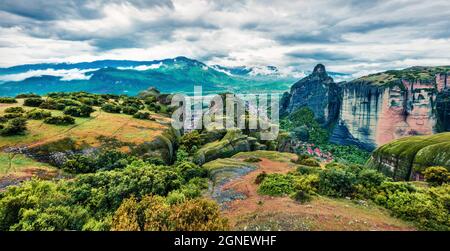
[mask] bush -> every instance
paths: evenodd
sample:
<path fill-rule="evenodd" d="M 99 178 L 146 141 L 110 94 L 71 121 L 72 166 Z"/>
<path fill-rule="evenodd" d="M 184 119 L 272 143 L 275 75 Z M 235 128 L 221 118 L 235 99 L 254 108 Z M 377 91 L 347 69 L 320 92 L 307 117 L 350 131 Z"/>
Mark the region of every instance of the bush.
<path fill-rule="evenodd" d="M 75 120 L 73 117 L 64 115 L 66 116 L 47 117 L 49 118 L 44 119 L 44 123 L 48 124 L 59 125 L 68 125 L 75 124 Z"/>
<path fill-rule="evenodd" d="M 309 157 L 311 158 L 301 159 L 297 160 L 296 163 L 301 165 L 313 167 L 320 167 L 320 162 L 314 158 L 313 157 Z"/>
<path fill-rule="evenodd" d="M 43 99 L 39 98 L 28 98 L 24 100 L 24 106 L 35 107 L 39 107 L 44 101 Z"/>
<path fill-rule="evenodd" d="M 166 200 L 169 205 L 173 205 L 181 203 L 185 201 L 186 200 L 186 196 L 181 192 L 179 190 L 175 190 L 171 192 L 170 192 L 166 198 Z"/>
<path fill-rule="evenodd" d="M 145 120 L 151 120 L 150 113 L 146 112 L 138 112 L 134 114 L 133 117 L 133 118 Z"/>
<path fill-rule="evenodd" d="M 200 167 L 195 164 L 191 162 L 184 161 L 176 165 L 177 170 L 186 182 L 196 177 L 206 177 L 207 175 L 207 170 L 204 168 Z"/>
<path fill-rule="evenodd" d="M 319 186 L 319 175 L 315 174 L 311 174 L 313 175 L 305 175 L 298 178 L 297 178 L 294 186 L 295 192 L 293 196 L 294 199 L 299 202 L 304 203 L 309 201 L 313 198 L 311 197 L 316 194 L 318 186 Z"/>
<path fill-rule="evenodd" d="M 414 193 L 404 192 L 396 192 L 389 196 L 386 202 L 386 207 L 392 211 L 394 215 L 400 218 L 416 222 L 421 229 L 440 230 L 446 231 L 450 230 L 450 212 L 443 203 L 433 198 L 429 194 L 418 192 Z"/>
<path fill-rule="evenodd" d="M 132 115 L 136 114 L 139 110 L 139 109 L 133 106 L 126 106 L 122 108 L 122 113 L 130 115 Z"/>
<path fill-rule="evenodd" d="M 17 103 L 17 100 L 13 98 L 5 97 L 0 97 L 0 103 Z"/>
<path fill-rule="evenodd" d="M 102 105 L 101 109 L 106 112 L 111 113 L 120 113 L 122 109 L 121 110 L 121 106 L 112 104 L 111 103 L 107 103 L 107 104 Z"/>
<path fill-rule="evenodd" d="M 37 94 L 32 93 L 28 93 L 26 94 L 18 94 L 15 98 L 19 99 L 24 98 L 40 98 L 41 96 Z"/>
<path fill-rule="evenodd" d="M 255 163 L 263 161 L 259 158 L 257 157 L 252 157 L 254 156 L 244 159 L 244 162 L 251 163 Z"/>
<path fill-rule="evenodd" d="M 258 193 L 265 195 L 275 196 L 279 196 L 288 195 L 294 192 L 294 177 L 291 175 L 274 174 L 270 174 L 262 181 L 258 189 Z"/>
<path fill-rule="evenodd" d="M 216 203 L 205 199 L 199 199 L 187 200 L 173 204 L 167 203 L 165 199 L 159 196 L 146 196 L 139 202 L 133 197 L 124 201 L 114 215 L 112 223 L 112 230 L 121 231 L 214 231 L 226 230 L 229 228 L 227 220 L 220 217 L 220 210 Z"/>
<path fill-rule="evenodd" d="M 46 118 L 51 117 L 51 112 L 46 111 L 42 110 L 32 110 L 28 112 L 27 111 L 26 117 L 29 119 L 37 120 L 41 120 Z"/>
<path fill-rule="evenodd" d="M 82 173 L 91 173 L 101 171 L 125 168 L 127 165 L 132 163 L 136 158 L 125 153 L 120 152 L 116 150 L 103 150 L 94 156 L 90 156 L 77 154 L 71 157 L 63 164 L 62 169 L 68 172 L 77 174 Z"/>
<path fill-rule="evenodd" d="M 26 119 L 22 118 L 14 118 L 10 120 L 9 120 L 7 124 L 1 129 L 0 134 L 0 135 L 5 136 L 19 135 L 24 133 L 26 130 Z"/>
<path fill-rule="evenodd" d="M 202 142 L 200 133 L 196 130 L 189 132 L 184 134 L 180 139 L 180 145 L 187 149 L 197 148 L 202 145 Z"/>
<path fill-rule="evenodd" d="M 302 175 L 315 174 L 320 172 L 321 170 L 320 168 L 308 166 L 300 166 L 296 168 L 297 173 L 298 173 Z"/>
<path fill-rule="evenodd" d="M 5 113 L 23 113 L 26 111 L 21 107 L 9 107 L 5 109 Z"/>
<path fill-rule="evenodd" d="M 51 99 L 47 99 L 47 100 L 40 104 L 39 107 L 40 108 L 44 109 L 57 110 L 63 110 L 65 107 L 65 105 L 61 103 L 57 103 L 55 100 Z"/>
<path fill-rule="evenodd" d="M 8 114 L 4 114 L 3 117 L 4 118 L 9 120 L 10 119 L 23 117 L 23 114 L 19 113 L 6 113 Z"/>
<path fill-rule="evenodd" d="M 162 108 L 161 105 L 160 105 L 156 103 L 150 103 L 147 107 L 148 110 L 151 111 L 158 113 L 160 112 Z"/>
<path fill-rule="evenodd" d="M 444 167 L 437 166 L 435 167 L 430 167 L 426 169 L 423 173 L 426 181 L 432 184 L 433 185 L 441 185 L 450 181 L 450 172 Z"/>
<path fill-rule="evenodd" d="M 90 117 L 90 114 L 95 111 L 94 110 L 91 106 L 86 105 L 83 105 L 79 106 L 69 106 L 64 109 L 64 114 L 69 115 L 76 117 Z"/>
<path fill-rule="evenodd" d="M 334 197 L 341 197 L 352 196 L 354 191 L 353 187 L 356 183 L 357 179 L 355 174 L 346 170 L 331 168 L 333 169 L 327 169 L 319 174 L 320 179 L 319 186 L 319 192 L 322 194 Z"/>

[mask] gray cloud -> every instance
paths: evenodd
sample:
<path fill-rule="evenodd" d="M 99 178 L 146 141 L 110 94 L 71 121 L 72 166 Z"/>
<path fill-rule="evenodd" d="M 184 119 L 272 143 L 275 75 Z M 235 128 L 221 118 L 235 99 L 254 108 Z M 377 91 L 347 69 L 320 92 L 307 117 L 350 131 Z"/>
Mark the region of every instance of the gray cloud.
<path fill-rule="evenodd" d="M 0 50 L 3 60 L 2 65 L 10 63 L 12 58 L 16 64 L 39 61 L 44 61 L 48 58 L 57 58 L 63 60 L 100 59 L 109 57 L 129 59 L 140 59 L 145 55 L 160 57 L 184 55 L 208 62 L 233 65 L 250 64 L 265 64 L 285 66 L 309 67 L 316 62 L 325 62 L 352 73 L 361 69 L 369 71 L 380 69 L 384 66 L 395 67 L 411 66 L 411 64 L 450 64 L 450 56 L 445 54 L 450 48 L 450 2 L 443 0 L 428 1 L 416 0 L 405 1 L 401 0 L 327 0 L 305 1 L 270 0 L 239 0 L 235 1 L 219 0 L 192 1 L 178 0 L 66 0 L 35 0 L 31 3 L 25 0 L 3 0 L 0 6 Z M 38 52 L 31 49 L 43 44 L 48 46 Z M 63 52 L 68 55 L 62 59 Z M 18 40 L 23 46 L 17 46 Z"/>
<path fill-rule="evenodd" d="M 287 56 L 296 59 L 298 59 L 315 60 L 323 62 L 328 61 L 326 62 L 335 61 L 348 61 L 353 60 L 356 58 L 355 57 L 349 54 L 335 51 L 328 51 L 319 50 L 315 51 L 297 51 L 286 53 Z"/>
<path fill-rule="evenodd" d="M 56 0 L 33 0 L 32 2 L 25 0 L 3 0 L 0 8 L 4 11 L 10 13 L 25 17 L 32 19 L 45 21 L 62 19 L 67 18 L 84 18 L 88 19 L 97 18 L 101 16 L 97 9 L 106 4 L 130 4 L 139 8 L 146 8 L 158 6 L 173 8 L 173 3 L 169 0 L 99 0 L 95 1 L 83 0 L 66 0 L 62 1 Z"/>

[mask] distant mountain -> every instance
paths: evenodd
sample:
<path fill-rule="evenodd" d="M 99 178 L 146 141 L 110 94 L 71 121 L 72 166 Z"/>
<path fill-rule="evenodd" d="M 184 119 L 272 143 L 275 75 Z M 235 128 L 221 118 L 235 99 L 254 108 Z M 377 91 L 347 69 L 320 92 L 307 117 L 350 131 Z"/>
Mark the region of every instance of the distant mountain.
<path fill-rule="evenodd" d="M 288 90 L 291 84 L 301 77 L 305 76 L 306 72 L 290 72 L 282 71 L 274 66 L 256 66 L 226 67 L 217 65 L 209 66 L 199 61 L 183 57 L 179 57 L 171 59 L 144 61 L 114 60 L 106 60 L 90 62 L 72 63 L 22 65 L 8 68 L 0 68 L 0 90 L 1 96 L 12 96 L 22 93 L 34 92 L 40 94 L 61 91 L 87 91 L 97 93 L 110 93 L 134 95 L 147 88 L 154 86 L 164 92 L 172 92 L 192 93 L 195 85 L 201 85 L 204 93 L 235 92 L 243 93 L 260 92 L 282 92 Z"/>

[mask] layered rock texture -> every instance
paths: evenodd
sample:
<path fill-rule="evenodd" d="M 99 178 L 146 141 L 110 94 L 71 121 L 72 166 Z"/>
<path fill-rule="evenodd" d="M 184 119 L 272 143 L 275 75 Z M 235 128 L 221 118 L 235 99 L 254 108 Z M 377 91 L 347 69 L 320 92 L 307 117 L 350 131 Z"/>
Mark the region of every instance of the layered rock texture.
<path fill-rule="evenodd" d="M 327 73 L 324 65 L 320 64 L 314 68 L 314 70 L 312 74 L 294 84 L 291 88 L 290 93 L 284 93 L 281 103 L 281 113 L 284 114 L 293 112 L 299 108 L 307 106 L 314 112 L 317 120 L 323 124 L 328 124 L 331 122 L 336 120 L 339 113 L 339 107 L 340 103 L 339 98 L 339 87 Z"/>
<path fill-rule="evenodd" d="M 307 106 L 315 112 L 317 118 L 325 124 L 335 124 L 330 140 L 333 143 L 348 145 L 353 144 L 372 150 L 376 147 L 402 137 L 416 135 L 427 135 L 450 130 L 450 67 L 414 67 L 398 71 L 389 71 L 363 77 L 350 82 L 345 82 L 337 84 L 326 73 L 324 65 L 317 65 L 312 74 L 293 85 L 289 93 L 284 94 L 281 106 L 282 112 L 289 113 L 302 106 Z"/>
<path fill-rule="evenodd" d="M 371 168 L 375 168 L 396 180 L 402 180 L 421 179 L 420 173 L 424 171 L 427 167 L 434 166 L 443 166 L 450 170 L 450 133 L 441 133 L 428 136 L 417 136 L 407 137 L 393 141 L 380 147 L 373 152 L 372 156 L 367 165 Z"/>

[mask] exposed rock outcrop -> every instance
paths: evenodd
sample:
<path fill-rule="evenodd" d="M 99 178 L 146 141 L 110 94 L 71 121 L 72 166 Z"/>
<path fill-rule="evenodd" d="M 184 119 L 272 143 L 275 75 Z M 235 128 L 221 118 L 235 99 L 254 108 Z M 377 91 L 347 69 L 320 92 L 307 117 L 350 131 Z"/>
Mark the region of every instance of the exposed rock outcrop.
<path fill-rule="evenodd" d="M 237 129 L 230 129 L 222 139 L 209 143 L 203 146 L 195 153 L 194 158 L 194 162 L 200 165 L 213 160 L 220 158 L 225 158 L 230 157 L 239 152 L 245 152 L 257 150 L 265 150 L 266 146 L 259 143 L 256 138 L 243 134 L 241 130 Z"/>
<path fill-rule="evenodd" d="M 420 178 L 420 173 L 424 171 L 427 167 L 436 166 L 443 166 L 450 170 L 450 133 L 442 133 L 429 136 L 418 136 L 408 137 L 396 140 L 382 146 L 373 152 L 372 156 L 367 165 L 368 167 L 377 169 L 395 180 L 408 180 Z"/>
<path fill-rule="evenodd" d="M 317 119 L 324 125 L 334 125 L 330 139 L 331 143 L 346 145 L 356 145 L 366 149 L 372 150 L 381 145 L 402 137 L 417 135 L 428 135 L 439 132 L 450 131 L 450 73 L 450 67 L 412 67 L 404 70 L 383 72 L 362 77 L 353 81 L 336 84 L 327 74 L 324 65 L 318 64 L 312 74 L 294 84 L 289 93 L 284 93 L 280 104 L 281 114 L 289 114 L 301 107 L 308 107 L 314 112 Z"/>
<path fill-rule="evenodd" d="M 335 121 L 339 114 L 339 110 L 340 102 L 339 98 L 340 89 L 338 86 L 327 73 L 324 65 L 320 64 L 314 68 L 313 73 L 294 84 L 291 88 L 290 92 L 284 94 L 280 103 L 281 110 L 281 114 L 291 113 L 302 107 L 308 107 L 313 111 L 318 121 L 323 124 L 329 124 Z"/>
<path fill-rule="evenodd" d="M 342 144 L 349 139 L 358 139 L 358 144 L 370 150 L 396 139 L 407 136 L 420 135 L 429 135 L 441 131 L 448 130 L 449 114 L 450 107 L 449 102 L 443 93 L 448 91 L 448 86 L 442 83 L 443 79 L 441 74 L 437 74 L 435 79 L 419 80 L 413 80 L 399 79 L 388 84 L 378 85 L 363 79 L 356 80 L 342 85 L 342 101 L 339 118 L 339 126 L 335 128 L 331 141 L 335 143 Z M 350 133 L 348 138 L 340 137 L 342 125 L 346 127 Z"/>

